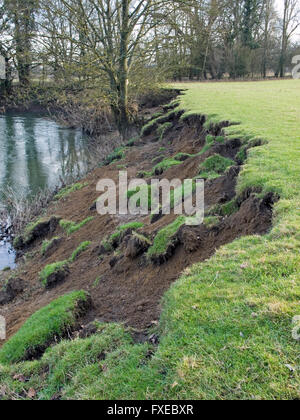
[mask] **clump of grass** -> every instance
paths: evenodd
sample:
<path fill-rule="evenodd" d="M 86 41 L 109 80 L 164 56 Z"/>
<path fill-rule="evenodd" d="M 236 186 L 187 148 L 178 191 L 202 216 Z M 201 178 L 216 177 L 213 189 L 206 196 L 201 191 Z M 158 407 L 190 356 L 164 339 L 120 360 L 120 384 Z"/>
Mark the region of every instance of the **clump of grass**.
<path fill-rule="evenodd" d="M 56 262 L 48 265 L 41 271 L 39 276 L 40 278 L 41 283 L 46 287 L 48 286 L 49 279 L 52 275 L 60 273 L 65 273 L 68 269 L 68 261 L 66 260 L 64 261 Z"/>
<path fill-rule="evenodd" d="M 93 284 L 93 288 L 97 288 L 99 285 L 102 278 L 103 277 L 99 276 L 94 280 Z"/>
<path fill-rule="evenodd" d="M 101 243 L 102 246 L 105 252 L 105 253 L 109 253 L 113 251 L 113 248 L 111 243 L 109 239 L 104 239 Z"/>
<path fill-rule="evenodd" d="M 137 178 L 148 178 L 152 176 L 152 171 L 139 171 L 137 174 Z"/>
<path fill-rule="evenodd" d="M 174 222 L 160 230 L 157 234 L 153 242 L 153 244 L 149 249 L 146 256 L 150 259 L 156 259 L 166 254 L 167 251 L 170 245 L 172 245 L 172 241 L 174 236 L 178 231 L 181 226 L 185 224 L 186 217 L 180 215 Z"/>
<path fill-rule="evenodd" d="M 139 139 L 139 137 L 135 137 L 131 139 L 126 143 L 126 147 L 133 147 L 135 144 Z"/>
<path fill-rule="evenodd" d="M 171 110 L 165 114 L 162 115 L 152 119 L 145 125 L 144 126 L 141 131 L 141 136 L 145 136 L 150 134 L 153 131 L 159 127 L 159 125 L 162 125 L 166 123 L 169 123 L 170 118 L 177 113 L 176 111 L 172 110 Z"/>
<path fill-rule="evenodd" d="M 181 162 L 191 157 L 193 157 L 196 155 L 185 153 L 178 153 L 178 154 L 174 156 L 174 159 L 178 161 L 182 161 Z"/>
<path fill-rule="evenodd" d="M 58 224 L 59 217 L 55 216 L 51 216 L 47 217 L 41 217 L 34 221 L 27 224 L 22 235 L 17 236 L 14 240 L 13 244 L 16 249 L 21 248 L 32 243 L 36 239 L 40 237 L 44 236 L 53 228 Z"/>
<path fill-rule="evenodd" d="M 144 225 L 144 224 L 140 222 L 133 222 L 119 226 L 113 234 L 109 237 L 108 242 L 110 244 L 117 244 L 124 233 L 128 231 L 135 231 L 145 226 Z"/>
<path fill-rule="evenodd" d="M 52 247 L 54 243 L 60 240 L 60 238 L 59 237 L 55 237 L 50 240 L 47 240 L 43 241 L 41 248 L 41 254 L 44 255 L 46 254 L 48 250 Z"/>
<path fill-rule="evenodd" d="M 226 143 L 225 142 L 225 137 L 223 136 L 217 136 L 215 139 L 216 142 L 222 144 Z"/>
<path fill-rule="evenodd" d="M 78 191 L 82 189 L 87 186 L 88 186 L 88 183 L 75 183 L 75 184 L 68 186 L 60 190 L 58 194 L 56 194 L 54 198 L 55 200 L 59 200 L 66 197 L 73 192 Z"/>
<path fill-rule="evenodd" d="M 156 132 L 159 137 L 160 140 L 162 140 L 167 131 L 171 129 L 173 125 L 171 122 L 166 122 L 166 123 L 159 125 Z"/>
<path fill-rule="evenodd" d="M 13 246 L 15 249 L 19 249 L 24 245 L 23 238 L 21 235 L 19 235 L 15 237 L 13 241 Z"/>
<path fill-rule="evenodd" d="M 151 120 L 155 120 L 160 117 L 164 115 L 165 114 L 161 111 L 159 111 L 155 113 L 151 116 Z"/>
<path fill-rule="evenodd" d="M 41 366 L 47 366 L 49 373 L 44 383 L 43 389 L 39 396 L 41 400 L 50 400 L 59 390 L 63 391 L 64 398 L 80 399 L 79 395 L 84 393 L 84 388 L 88 387 L 99 395 L 96 383 L 105 380 L 105 372 L 114 369 L 115 357 L 110 362 L 110 355 L 117 352 L 119 357 L 126 358 L 126 356 L 133 346 L 133 339 L 123 326 L 114 323 L 106 324 L 95 322 L 94 324 L 97 330 L 95 334 L 85 339 L 79 339 L 72 341 L 63 341 L 57 345 L 47 350 L 41 361 Z M 126 369 L 127 375 L 130 370 Z"/>
<path fill-rule="evenodd" d="M 236 201 L 235 199 L 221 206 L 221 216 L 229 216 L 233 214 L 238 210 L 238 206 Z"/>
<path fill-rule="evenodd" d="M 148 238 L 144 235 L 137 232 L 134 232 L 133 235 L 134 238 L 136 238 L 143 243 L 148 244 L 146 245 L 151 245 L 152 243 L 149 238 Z"/>
<path fill-rule="evenodd" d="M 89 241 L 84 241 L 86 242 L 82 242 L 72 254 L 72 256 L 70 258 L 70 262 L 74 262 L 78 257 L 81 253 L 82 253 L 90 246 L 91 242 Z"/>
<path fill-rule="evenodd" d="M 106 165 L 110 165 L 110 164 L 122 159 L 125 157 L 125 152 L 126 148 L 124 147 L 120 147 L 118 148 L 117 148 L 110 154 L 105 158 L 104 163 Z"/>
<path fill-rule="evenodd" d="M 216 205 L 211 208 L 208 212 L 207 214 L 210 216 L 218 215 L 219 216 L 224 217 L 228 216 L 227 217 L 235 213 L 239 209 L 236 199 L 234 199 L 229 202 L 221 205 L 221 204 Z"/>
<path fill-rule="evenodd" d="M 203 225 L 204 223 L 206 227 L 210 229 L 219 224 L 219 218 L 216 216 L 209 216 L 204 218 Z"/>
<path fill-rule="evenodd" d="M 158 162 L 157 163 L 162 161 L 163 159 L 164 161 L 165 155 L 162 154 L 158 156 L 153 158 L 152 161 L 152 163 Z"/>
<path fill-rule="evenodd" d="M 160 174 L 164 172 L 170 168 L 174 166 L 176 166 L 182 164 L 182 162 L 177 160 L 174 158 L 166 158 L 161 162 L 154 166 L 152 173 L 154 175 L 159 173 Z"/>
<path fill-rule="evenodd" d="M 199 176 L 203 178 L 207 178 L 209 179 L 216 178 L 223 174 L 224 174 L 227 169 L 235 164 L 235 162 L 228 158 L 226 158 L 218 154 L 213 154 L 215 155 L 211 156 L 204 161 L 200 166 L 200 172 Z"/>
<path fill-rule="evenodd" d="M 78 317 L 86 306 L 88 299 L 87 293 L 82 291 L 67 294 L 52 302 L 47 306 L 41 309 L 31 316 L 14 336 L 4 344 L 0 351 L 0 363 L 6 364 L 11 363 L 15 363 L 23 361 L 42 353 L 54 340 L 63 336 L 67 331 L 72 329 L 75 325 Z"/>
<path fill-rule="evenodd" d="M 88 223 L 94 219 L 94 217 L 89 217 L 80 222 L 81 223 L 76 223 L 72 221 L 65 220 L 61 220 L 60 223 L 61 228 L 62 228 L 66 231 L 68 235 L 70 235 L 76 232 Z"/>
<path fill-rule="evenodd" d="M 245 162 L 247 159 L 247 152 L 248 148 L 247 145 L 243 145 L 239 151 L 236 156 L 237 161 L 241 163 L 241 164 L 245 163 Z"/>
<path fill-rule="evenodd" d="M 155 118 L 148 122 L 142 127 L 141 134 L 142 137 L 147 135 L 151 133 L 151 132 L 157 124 L 157 119 Z"/>
<path fill-rule="evenodd" d="M 205 153 L 209 150 L 214 146 L 216 142 L 220 143 L 224 143 L 225 141 L 224 137 L 220 136 L 216 137 L 212 135 L 207 135 L 206 138 L 205 144 L 200 153 L 198 154 L 201 155 Z"/>

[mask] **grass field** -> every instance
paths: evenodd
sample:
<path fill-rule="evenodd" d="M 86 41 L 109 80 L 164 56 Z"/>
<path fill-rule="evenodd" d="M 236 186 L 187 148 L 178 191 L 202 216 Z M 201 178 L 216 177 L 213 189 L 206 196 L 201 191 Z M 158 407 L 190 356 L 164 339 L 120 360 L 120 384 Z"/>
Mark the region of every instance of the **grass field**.
<path fill-rule="evenodd" d="M 243 238 L 221 249 L 208 261 L 189 268 L 165 295 L 160 326 L 160 343 L 153 357 L 149 359 L 149 345 L 133 344 L 123 331 L 117 329 L 113 340 L 110 330 L 102 337 L 101 346 L 107 345 L 105 362 L 99 364 L 93 345 L 95 338 L 62 343 L 51 349 L 37 362 L 27 362 L 18 366 L 0 366 L 0 382 L 14 391 L 21 385 L 12 379 L 17 372 L 31 378 L 22 388 L 39 387 L 40 398 L 48 398 L 60 389 L 64 397 L 89 399 L 300 399 L 300 343 L 292 337 L 293 318 L 300 313 L 300 81 L 225 83 L 175 85 L 187 89 L 181 100 L 181 107 L 188 113 L 205 114 L 211 123 L 226 120 L 241 123 L 226 129 L 227 134 L 248 138 L 258 137 L 267 141 L 266 145 L 251 150 L 247 162 L 239 179 L 238 190 L 243 191 L 246 187 L 261 186 L 264 192 L 275 191 L 282 197 L 275 207 L 274 225 L 272 231 L 264 237 L 255 236 Z M 50 369 L 48 376 L 42 375 L 46 366 Z"/>

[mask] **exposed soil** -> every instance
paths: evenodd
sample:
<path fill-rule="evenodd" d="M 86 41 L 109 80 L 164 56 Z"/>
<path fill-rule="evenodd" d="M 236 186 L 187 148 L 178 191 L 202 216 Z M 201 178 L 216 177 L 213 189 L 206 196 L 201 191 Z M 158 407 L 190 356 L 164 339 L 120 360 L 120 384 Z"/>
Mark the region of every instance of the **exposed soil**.
<path fill-rule="evenodd" d="M 42 239 L 37 238 L 31 249 L 32 260 L 24 266 L 21 276 L 25 282 L 24 292 L 11 303 L 0 308 L 0 314 L 6 317 L 9 337 L 16 332 L 30 315 L 56 298 L 70 291 L 84 289 L 92 295 L 93 307 L 80 323 L 87 324 L 95 318 L 104 321 L 122 322 L 141 332 L 157 322 L 161 311 L 161 298 L 173 282 L 177 280 L 184 269 L 194 263 L 206 260 L 212 256 L 219 247 L 245 235 L 264 234 L 271 228 L 274 197 L 270 194 L 262 199 L 257 197 L 254 191 L 249 191 L 237 200 L 238 210 L 228 217 L 221 218 L 218 224 L 210 228 L 203 225 L 195 227 L 183 226 L 174 237 L 173 244 L 164 257 L 153 262 L 147 261 L 145 256 L 146 244 L 134 241 L 130 235 L 124 237 L 117 254 L 99 252 L 100 244 L 106 236 L 112 234 L 119 225 L 133 221 L 142 221 L 146 224 L 141 233 L 152 240 L 156 233 L 174 220 L 177 216 L 167 214 L 152 224 L 149 216 L 142 218 L 130 216 L 101 216 L 97 214 L 92 205 L 98 196 L 95 184 L 102 178 L 110 178 L 118 182 L 118 165 L 126 165 L 130 179 L 136 176 L 138 172 L 151 170 L 153 166 L 152 160 L 161 156 L 170 157 L 179 153 L 196 154 L 203 148 L 208 132 L 203 128 L 204 118 L 192 117 L 183 122 L 177 117 L 172 116 L 173 127 L 161 142 L 153 132 L 128 150 L 125 159 L 108 166 L 100 168 L 89 174 L 85 180 L 89 185 L 57 203 L 53 203 L 48 210 L 48 215 L 56 215 L 61 218 L 78 222 L 92 215 L 94 220 L 69 237 L 58 227 L 48 238 L 55 236 L 64 236 L 47 257 L 42 258 L 40 254 Z M 237 164 L 224 175 L 214 180 L 205 181 L 205 200 L 206 210 L 217 204 L 223 204 L 232 200 L 236 195 L 236 183 L 240 168 L 238 160 L 236 156 L 241 146 L 241 140 L 235 139 L 214 147 L 202 155 L 186 158 L 181 165 L 172 167 L 160 176 L 171 180 L 175 178 L 183 179 L 196 177 L 199 172 L 199 165 L 212 155 L 217 153 L 235 160 Z M 92 245 L 70 267 L 70 272 L 64 282 L 58 284 L 52 290 L 45 290 L 40 284 L 39 273 L 47 264 L 68 259 L 82 241 L 92 241 Z M 210 133 L 220 135 L 225 124 L 211 128 Z"/>

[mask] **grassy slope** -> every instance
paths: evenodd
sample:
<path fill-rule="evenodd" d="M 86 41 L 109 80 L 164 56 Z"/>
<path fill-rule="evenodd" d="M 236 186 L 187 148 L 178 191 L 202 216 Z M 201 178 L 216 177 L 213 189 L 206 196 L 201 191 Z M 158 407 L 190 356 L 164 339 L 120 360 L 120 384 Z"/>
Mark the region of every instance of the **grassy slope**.
<path fill-rule="evenodd" d="M 267 191 L 273 190 L 280 193 L 282 199 L 276 206 L 274 229 L 264 237 L 243 238 L 219 250 L 215 256 L 205 263 L 197 264 L 186 271 L 165 296 L 161 326 L 161 341 L 152 359 L 147 359 L 147 348 L 143 345 L 124 344 L 117 350 L 108 349 L 104 370 L 100 373 L 93 359 L 86 361 L 84 370 L 74 361 L 74 369 L 69 372 L 67 390 L 63 381 L 58 379 L 54 385 L 52 377 L 59 378 L 60 370 L 65 368 L 59 365 L 58 348 L 49 349 L 45 357 L 52 360 L 49 377 L 38 381 L 40 397 L 49 397 L 56 389 L 64 388 L 66 397 L 124 399 L 132 398 L 261 399 L 292 399 L 300 397 L 299 343 L 292 338 L 292 318 L 300 313 L 299 303 L 300 243 L 300 175 L 299 171 L 300 151 L 300 81 L 285 81 L 281 82 L 197 84 L 186 84 L 188 90 L 182 100 L 182 107 L 192 113 L 215 114 L 214 121 L 227 120 L 243 122 L 240 126 L 230 127 L 229 134 L 237 130 L 267 139 L 269 143 L 261 148 L 252 150 L 247 164 L 240 178 L 238 189 L 243 190 L 246 186 L 261 185 Z M 20 370 L 40 371 L 41 367 L 34 362 L 31 366 L 5 368 L 2 374 L 2 383 L 11 383 L 12 374 Z M 77 343 L 61 344 L 72 349 Z M 76 352 L 72 350 L 72 357 L 77 357 Z"/>
<path fill-rule="evenodd" d="M 269 144 L 250 152 L 250 158 L 240 178 L 238 188 L 241 192 L 246 186 L 261 185 L 265 191 L 278 191 L 282 200 L 276 205 L 274 227 L 268 236 L 244 238 L 224 247 L 208 262 L 196 265 L 187 271 L 165 296 L 165 304 L 162 318 L 165 335 L 156 357 L 167 369 L 166 388 L 160 396 L 202 398 L 299 398 L 299 343 L 292 339 L 292 318 L 300 313 L 299 303 L 300 291 L 300 231 L 300 81 L 284 81 L 278 82 L 205 84 L 182 85 L 188 89 L 182 100 L 182 107 L 189 112 L 210 115 L 213 121 L 229 120 L 242 122 L 239 126 L 230 127 L 226 133 L 232 134 L 238 131 L 267 139 Z"/>

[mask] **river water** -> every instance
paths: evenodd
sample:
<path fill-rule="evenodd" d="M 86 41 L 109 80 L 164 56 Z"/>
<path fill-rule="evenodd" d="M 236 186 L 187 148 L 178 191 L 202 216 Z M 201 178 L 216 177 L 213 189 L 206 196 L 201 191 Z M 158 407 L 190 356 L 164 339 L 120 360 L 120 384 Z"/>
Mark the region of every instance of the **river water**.
<path fill-rule="evenodd" d="M 46 187 L 54 188 L 59 182 L 60 178 L 76 177 L 86 172 L 89 164 L 88 139 L 80 130 L 67 129 L 48 119 L 27 113 L 20 115 L 10 115 L 0 116 L 0 204 L 4 203 L 5 199 L 3 193 L 7 186 L 12 187 L 20 196 L 25 194 L 29 196 Z M 13 268 L 15 264 L 15 254 L 9 242 L 1 239 L 1 225 L 0 228 L 0 270 L 7 267 Z"/>

